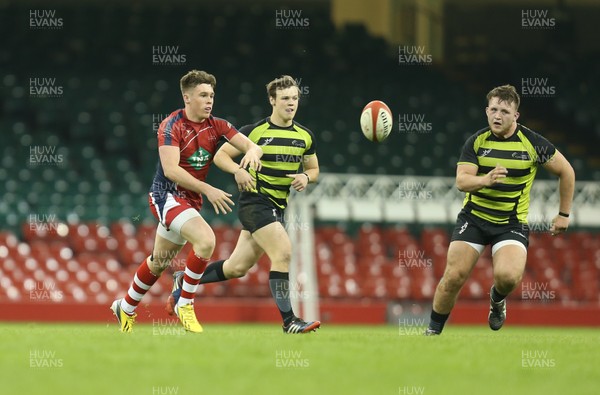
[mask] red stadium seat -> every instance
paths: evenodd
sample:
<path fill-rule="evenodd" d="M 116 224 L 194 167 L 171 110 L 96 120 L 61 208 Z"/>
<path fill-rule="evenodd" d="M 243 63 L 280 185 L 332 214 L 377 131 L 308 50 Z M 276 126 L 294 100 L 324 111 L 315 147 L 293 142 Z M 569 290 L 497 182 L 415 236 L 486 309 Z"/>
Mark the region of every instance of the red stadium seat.
<path fill-rule="evenodd" d="M 0 246 L 6 246 L 9 250 L 14 249 L 16 249 L 19 241 L 18 239 L 12 232 L 8 231 L 0 231 Z"/>
<path fill-rule="evenodd" d="M 14 234 L 0 231 L 0 239 L 6 247 L 0 251 L 0 298 L 15 300 L 28 297 L 26 285 L 36 281 L 53 281 L 64 293 L 64 301 L 104 303 L 123 295 L 129 286 L 139 263 L 152 251 L 156 225 L 151 223 L 135 226 L 128 222 L 116 222 L 107 227 L 88 223 L 70 225 L 67 239 L 29 231 L 26 243 L 20 242 Z M 340 227 L 320 227 L 315 230 L 315 251 L 320 294 L 322 298 L 415 300 L 430 303 L 436 285 L 444 271 L 449 236 L 446 230 L 439 228 L 424 228 L 418 241 L 406 228 L 383 228 L 365 224 L 353 238 Z M 600 239 L 589 232 L 575 232 L 554 238 L 544 233 L 532 233 L 526 269 L 521 286 L 509 296 L 513 300 L 524 299 L 523 284 L 546 284 L 556 297 L 543 303 L 599 303 Z M 270 262 L 265 254 L 244 278 L 228 282 L 202 286 L 198 292 L 204 297 L 271 297 L 268 281 Z M 462 299 L 486 300 L 493 280 L 493 269 L 490 249 L 486 248 L 461 292 Z M 240 229 L 220 225 L 215 228 L 217 244 L 212 260 L 229 258 L 236 243 Z M 171 275 L 163 275 L 144 299 L 145 303 L 163 302 L 171 287 Z M 191 247 L 188 243 L 173 261 L 167 273 L 183 268 Z"/>

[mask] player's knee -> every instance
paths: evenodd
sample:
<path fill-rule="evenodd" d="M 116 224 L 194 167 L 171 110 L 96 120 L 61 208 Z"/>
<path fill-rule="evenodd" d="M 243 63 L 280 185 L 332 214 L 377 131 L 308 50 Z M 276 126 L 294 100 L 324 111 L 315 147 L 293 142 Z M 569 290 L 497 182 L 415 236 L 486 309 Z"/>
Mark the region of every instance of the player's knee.
<path fill-rule="evenodd" d="M 193 243 L 193 248 L 194 252 L 197 256 L 204 257 L 210 257 L 214 251 L 215 245 L 215 240 L 214 235 L 211 237 L 207 237 L 197 241 Z"/>
<path fill-rule="evenodd" d="M 468 277 L 468 273 L 464 273 L 460 271 L 456 271 L 447 271 L 444 275 L 441 283 L 445 290 L 451 292 L 458 292 L 462 287 L 466 281 Z"/>
<path fill-rule="evenodd" d="M 497 286 L 504 289 L 514 289 L 518 285 L 522 278 L 522 273 L 517 271 L 505 270 L 499 270 L 494 273 L 494 279 Z"/>

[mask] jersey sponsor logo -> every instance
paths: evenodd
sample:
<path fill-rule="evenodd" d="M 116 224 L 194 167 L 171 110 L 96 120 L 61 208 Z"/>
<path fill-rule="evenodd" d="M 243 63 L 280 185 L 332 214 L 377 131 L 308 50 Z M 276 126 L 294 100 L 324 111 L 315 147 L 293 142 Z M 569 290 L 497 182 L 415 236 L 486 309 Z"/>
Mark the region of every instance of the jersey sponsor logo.
<path fill-rule="evenodd" d="M 528 160 L 529 158 L 528 154 L 527 153 L 519 152 L 513 152 L 511 156 L 515 159 Z"/>
<path fill-rule="evenodd" d="M 211 161 L 212 155 L 207 151 L 201 147 L 188 158 L 187 161 L 195 170 L 199 170 L 203 168 Z"/>
<path fill-rule="evenodd" d="M 306 145 L 305 141 L 297 140 L 293 140 L 292 143 L 293 146 L 301 148 L 305 148 L 306 146 Z"/>
<path fill-rule="evenodd" d="M 493 149 L 484 149 L 482 152 L 481 157 L 484 157 L 488 155 L 492 150 Z"/>
<path fill-rule="evenodd" d="M 468 222 L 467 220 L 461 227 L 458 233 L 461 234 L 467 229 L 469 223 Z"/>

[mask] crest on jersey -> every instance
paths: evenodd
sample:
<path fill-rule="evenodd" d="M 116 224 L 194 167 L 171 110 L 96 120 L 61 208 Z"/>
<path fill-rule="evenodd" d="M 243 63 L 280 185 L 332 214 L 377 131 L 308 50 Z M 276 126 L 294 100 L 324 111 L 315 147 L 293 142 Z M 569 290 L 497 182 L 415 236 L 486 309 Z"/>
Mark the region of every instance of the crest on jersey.
<path fill-rule="evenodd" d="M 274 137 L 271 137 L 264 139 L 262 143 L 259 145 L 264 146 L 269 145 L 274 139 Z"/>

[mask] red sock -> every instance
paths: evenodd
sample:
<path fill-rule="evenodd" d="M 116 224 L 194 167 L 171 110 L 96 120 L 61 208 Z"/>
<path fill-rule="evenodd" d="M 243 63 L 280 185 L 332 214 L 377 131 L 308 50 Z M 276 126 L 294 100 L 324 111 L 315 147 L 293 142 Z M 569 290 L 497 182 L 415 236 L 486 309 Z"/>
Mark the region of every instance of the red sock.
<path fill-rule="evenodd" d="M 193 250 L 191 249 L 186 261 L 186 265 L 182 290 L 178 305 L 182 306 L 187 304 L 192 303 L 194 296 L 203 273 L 208 263 L 208 258 L 203 258 L 196 256 Z"/>
<path fill-rule="evenodd" d="M 136 272 L 134 279 L 125 297 L 121 303 L 121 307 L 127 314 L 132 314 L 144 295 L 157 280 L 159 277 L 153 274 L 148 266 L 146 258 L 140 265 Z"/>

